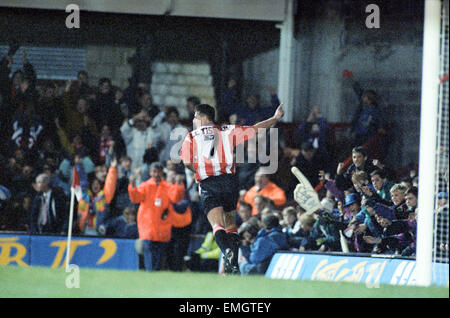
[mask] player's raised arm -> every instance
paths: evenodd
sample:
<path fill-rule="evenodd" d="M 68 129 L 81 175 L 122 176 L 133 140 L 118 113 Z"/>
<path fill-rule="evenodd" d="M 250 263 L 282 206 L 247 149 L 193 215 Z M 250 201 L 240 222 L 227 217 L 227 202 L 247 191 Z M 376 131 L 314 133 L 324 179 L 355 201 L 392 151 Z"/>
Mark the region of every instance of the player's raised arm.
<path fill-rule="evenodd" d="M 256 133 L 258 133 L 258 131 L 260 128 L 264 129 L 272 127 L 275 124 L 283 117 L 284 113 L 283 108 L 283 104 L 280 104 L 276 110 L 274 114 L 271 118 L 265 120 L 258 123 L 253 126 L 254 128 Z"/>

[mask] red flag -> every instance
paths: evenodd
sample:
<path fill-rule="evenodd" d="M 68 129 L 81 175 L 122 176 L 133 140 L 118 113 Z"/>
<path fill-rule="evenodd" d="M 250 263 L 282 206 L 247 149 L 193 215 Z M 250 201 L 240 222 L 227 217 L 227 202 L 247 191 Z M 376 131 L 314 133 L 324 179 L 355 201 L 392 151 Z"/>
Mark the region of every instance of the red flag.
<path fill-rule="evenodd" d="M 72 182 L 72 190 L 73 190 L 78 201 L 82 198 L 82 190 L 79 176 L 75 166 L 73 167 Z"/>

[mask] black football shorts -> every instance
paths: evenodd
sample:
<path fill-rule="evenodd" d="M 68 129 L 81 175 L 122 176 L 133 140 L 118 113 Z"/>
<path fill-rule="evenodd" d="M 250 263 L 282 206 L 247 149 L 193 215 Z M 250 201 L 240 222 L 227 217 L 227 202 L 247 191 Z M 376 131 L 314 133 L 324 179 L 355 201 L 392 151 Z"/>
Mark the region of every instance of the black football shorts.
<path fill-rule="evenodd" d="M 234 174 L 223 174 L 223 175 L 208 177 L 207 179 L 200 181 L 200 198 L 203 210 L 206 215 L 214 208 L 222 206 L 225 212 L 230 212 L 236 209 L 239 194 L 237 178 Z"/>

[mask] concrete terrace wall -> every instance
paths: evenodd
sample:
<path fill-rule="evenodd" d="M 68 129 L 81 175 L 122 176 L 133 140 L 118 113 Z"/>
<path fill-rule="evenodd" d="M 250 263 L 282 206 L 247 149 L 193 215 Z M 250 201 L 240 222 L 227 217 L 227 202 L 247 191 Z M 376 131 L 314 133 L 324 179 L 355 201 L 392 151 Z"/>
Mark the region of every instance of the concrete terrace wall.
<path fill-rule="evenodd" d="M 88 45 L 85 47 L 86 51 L 86 70 L 89 75 L 89 81 L 91 85 L 97 85 L 100 78 L 107 77 L 111 79 L 113 85 L 120 87 L 123 89 L 128 86 L 128 80 L 131 76 L 132 71 L 131 66 L 127 63 L 127 59 L 133 55 L 136 50 L 135 48 L 118 46 L 94 45 Z"/>
<path fill-rule="evenodd" d="M 381 23 L 379 29 L 366 29 L 364 6 L 359 2 L 347 1 L 348 5 L 359 5 L 358 9 L 354 7 L 349 11 L 335 1 L 319 1 L 308 6 L 300 4 L 296 25 L 294 83 L 295 121 L 301 121 L 306 119 L 312 106 L 317 104 L 330 122 L 349 122 L 355 110 L 357 100 L 349 81 L 342 78 L 342 71 L 346 69 L 351 70 L 364 89 L 375 89 L 380 98 L 381 106 L 388 121 L 396 124 L 388 159 L 395 167 L 418 161 L 421 75 L 422 59 L 422 37 L 423 17 L 418 4 L 404 14 L 385 13 L 381 7 Z M 264 52 L 244 61 L 244 81 L 247 87 L 251 87 L 259 93 L 266 104 L 269 100 L 264 86 L 268 83 L 276 87 L 279 49 L 274 49 L 268 52 Z M 264 73 L 264 69 L 270 69 L 273 74 Z"/>

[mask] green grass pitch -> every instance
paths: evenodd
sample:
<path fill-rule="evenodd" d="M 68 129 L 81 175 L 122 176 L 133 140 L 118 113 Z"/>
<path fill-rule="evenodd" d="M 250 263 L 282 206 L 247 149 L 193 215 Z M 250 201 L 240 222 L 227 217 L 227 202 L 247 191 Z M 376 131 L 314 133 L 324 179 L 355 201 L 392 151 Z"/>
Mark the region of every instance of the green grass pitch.
<path fill-rule="evenodd" d="M 377 288 L 370 288 L 364 284 L 324 282 L 320 281 L 281 280 L 267 278 L 263 276 L 227 276 L 211 273 L 199 273 L 185 272 L 179 273 L 162 271 L 161 272 L 125 271 L 80 268 L 79 282 L 80 288 L 66 288 L 66 280 L 70 280 L 71 272 L 67 273 L 64 268 L 54 269 L 43 267 L 0 266 L 0 298 L 33 298 L 37 297 L 66 298 L 92 298 L 96 297 L 107 298 L 111 297 L 120 298 L 341 298 L 449 298 L 449 289 L 444 287 L 420 287 L 381 285 Z M 221 288 L 215 288 L 220 284 Z"/>

